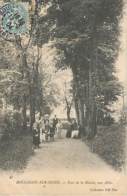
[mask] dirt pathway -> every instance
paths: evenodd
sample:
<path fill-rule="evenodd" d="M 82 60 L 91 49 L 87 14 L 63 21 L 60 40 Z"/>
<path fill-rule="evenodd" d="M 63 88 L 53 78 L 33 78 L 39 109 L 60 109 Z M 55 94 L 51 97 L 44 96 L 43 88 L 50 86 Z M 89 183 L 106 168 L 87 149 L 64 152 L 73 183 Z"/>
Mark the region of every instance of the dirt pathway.
<path fill-rule="evenodd" d="M 109 166 L 96 155 L 92 153 L 89 149 L 82 141 L 74 139 L 63 139 L 61 140 L 57 140 L 54 142 L 49 142 L 41 145 L 40 149 L 35 150 L 35 156 L 32 157 L 29 161 L 26 171 L 30 171 L 37 170 L 43 171 L 48 170 L 48 171 L 57 170 L 64 170 L 71 171 L 75 170 L 75 171 L 91 169 L 94 170 L 112 170 L 110 166 Z"/>
<path fill-rule="evenodd" d="M 116 195 L 117 192 L 120 196 L 124 196 L 125 189 L 126 185 L 124 184 L 126 181 L 122 175 L 116 172 L 95 154 L 93 154 L 85 144 L 85 143 L 79 140 L 73 139 L 62 139 L 60 140 L 56 140 L 53 142 L 46 143 L 41 145 L 40 149 L 35 150 L 34 156 L 30 158 L 27 167 L 23 172 L 17 173 L 11 172 L 5 175 L 6 174 L 1 173 L 0 182 L 0 192 L 8 194 L 13 196 L 18 194 L 26 196 L 31 195 L 38 196 L 56 196 L 61 195 L 69 196 L 73 195 L 78 196 L 96 196 L 111 196 Z M 107 194 L 106 189 L 111 189 L 111 194 Z M 12 194 L 10 194 L 10 188 L 12 192 Z"/>

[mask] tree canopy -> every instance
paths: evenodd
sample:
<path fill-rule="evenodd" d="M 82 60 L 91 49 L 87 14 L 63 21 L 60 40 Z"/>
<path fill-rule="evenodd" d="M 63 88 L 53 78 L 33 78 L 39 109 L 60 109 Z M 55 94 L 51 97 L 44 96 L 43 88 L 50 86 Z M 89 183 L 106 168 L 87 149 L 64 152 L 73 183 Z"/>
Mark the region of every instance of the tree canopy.
<path fill-rule="evenodd" d="M 21 82 L 27 82 L 29 91 L 30 105 L 32 111 L 36 111 L 36 98 L 42 99 L 42 95 L 45 91 L 45 87 L 41 88 L 41 79 L 39 72 L 40 54 L 39 52 L 45 43 L 52 43 L 50 47 L 56 47 L 58 52 L 56 56 L 59 56 L 57 63 L 56 62 L 57 68 L 63 68 L 62 69 L 67 67 L 71 68 L 73 75 L 73 96 L 78 122 L 81 128 L 83 134 L 85 134 L 87 128 L 94 134 L 96 131 L 97 123 L 100 122 L 97 118 L 104 118 L 104 116 L 110 113 L 109 106 L 115 101 L 116 101 L 121 92 L 121 87 L 115 75 L 115 63 L 117 59 L 119 50 L 119 37 L 120 31 L 119 24 L 122 16 L 123 2 L 122 0 L 51 0 L 44 0 L 36 1 L 33 0 L 24 2 L 29 2 L 30 8 L 30 25 L 29 34 L 24 38 L 28 40 L 28 45 L 24 45 L 23 38 L 22 36 L 16 36 L 15 44 L 19 47 L 20 65 L 18 70 L 22 75 Z M 37 49 L 36 61 L 29 62 L 29 57 L 28 50 L 30 46 Z M 26 107 L 26 99 L 28 91 L 24 91 L 23 101 Z M 27 84 L 23 87 L 22 83 L 22 89 L 27 88 Z M 49 97 L 51 97 L 51 93 L 49 93 Z M 19 91 L 17 95 L 20 95 Z M 18 85 L 17 89 L 19 89 Z"/>

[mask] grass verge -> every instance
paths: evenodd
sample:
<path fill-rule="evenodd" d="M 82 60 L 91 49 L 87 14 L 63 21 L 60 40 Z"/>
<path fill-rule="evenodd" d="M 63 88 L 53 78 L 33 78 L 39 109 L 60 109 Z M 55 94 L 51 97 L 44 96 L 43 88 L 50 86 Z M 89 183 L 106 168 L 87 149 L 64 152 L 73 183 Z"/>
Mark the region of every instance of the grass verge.
<path fill-rule="evenodd" d="M 4 136 L 2 137 L 0 143 L 0 168 L 4 170 L 20 170 L 25 168 L 29 159 L 29 157 L 33 155 L 32 142 L 32 137 L 29 135 L 25 135 L 27 136 L 22 136 L 14 137 L 8 138 L 10 137 Z"/>
<path fill-rule="evenodd" d="M 107 126 L 102 126 L 98 128 L 98 132 L 96 136 L 93 141 L 93 147 L 92 145 L 93 151 L 93 152 L 97 154 L 110 165 L 114 167 L 116 171 L 117 170 L 120 171 L 123 169 L 125 162 L 125 127 L 117 124 L 115 124 L 109 127 Z"/>

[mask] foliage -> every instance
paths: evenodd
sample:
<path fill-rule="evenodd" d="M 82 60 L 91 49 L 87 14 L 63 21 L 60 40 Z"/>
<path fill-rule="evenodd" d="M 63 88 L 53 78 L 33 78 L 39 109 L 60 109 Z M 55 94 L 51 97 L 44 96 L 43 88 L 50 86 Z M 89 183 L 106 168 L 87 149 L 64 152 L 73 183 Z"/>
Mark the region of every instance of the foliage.
<path fill-rule="evenodd" d="M 11 137 L 13 138 L 6 138 L 8 137 L 1 138 L 0 145 L 0 168 L 4 170 L 9 170 L 18 171 L 24 169 L 26 167 L 29 157 L 31 157 L 33 154 L 34 153 L 32 147 L 32 137 L 29 135 L 24 135 L 26 136 L 21 136 L 17 138 Z"/>
<path fill-rule="evenodd" d="M 48 19 L 49 23 L 54 20 L 54 24 L 55 28 L 51 32 L 50 38 L 52 39 L 55 38 L 55 44 L 58 49 L 64 52 L 64 56 L 62 66 L 68 65 L 72 70 L 74 78 L 74 82 L 75 100 L 77 100 L 83 104 L 85 103 L 87 111 L 87 117 L 91 119 L 89 123 L 91 124 L 93 110 L 96 107 L 95 115 L 97 112 L 97 110 L 102 110 L 108 106 L 115 101 L 116 101 L 121 92 L 121 88 L 115 76 L 115 69 L 114 67 L 116 59 L 118 55 L 119 43 L 119 24 L 122 12 L 123 1 L 119 0 L 113 0 L 109 1 L 105 0 L 92 1 L 82 0 L 69 0 L 67 1 L 60 0 L 56 1 L 52 1 L 52 6 L 49 7 L 48 12 Z M 82 110 L 82 119 L 84 115 Z M 81 110 L 78 107 L 77 110 Z M 81 111 L 76 111 L 79 113 Z"/>
<path fill-rule="evenodd" d="M 6 137 L 8 136 L 9 137 L 13 136 L 20 135 L 22 131 L 21 129 L 22 125 L 22 120 L 21 113 L 17 111 L 7 110 L 9 111 L 6 111 L 4 119 L 4 122 L 3 123 L 5 124 L 3 132 Z"/>
<path fill-rule="evenodd" d="M 109 164 L 115 168 L 117 170 L 122 170 L 124 166 L 125 162 L 125 151 L 124 153 L 125 147 L 125 129 L 124 127 L 117 124 L 115 124 L 109 127 L 100 126 L 98 130 L 98 133 L 93 142 L 93 152 L 97 153 L 102 158 Z"/>
<path fill-rule="evenodd" d="M 15 40 L 12 41 L 12 43 L 2 39 L 2 44 L 1 51 L 10 47 L 14 53 L 14 66 L 8 67 L 11 61 L 12 64 L 10 53 L 12 55 L 9 49 L 5 52 L 1 53 L 3 60 L 4 67 L 5 63 L 5 59 L 7 63 L 7 70 L 1 70 L 2 79 L 0 79 L 0 85 L 6 89 L 2 89 L 1 99 L 3 97 L 7 104 L 13 106 L 14 109 L 21 109 L 24 123 L 26 128 L 26 111 L 30 109 L 30 115 L 31 123 L 33 123 L 35 119 L 35 112 L 38 111 L 41 113 L 46 109 L 51 111 L 50 107 L 54 104 L 54 105 L 58 104 L 54 95 L 57 91 L 57 88 L 54 88 L 52 84 L 45 86 L 44 83 L 47 82 L 48 78 L 44 77 L 44 73 L 40 72 L 41 49 L 38 47 L 34 47 L 37 40 L 36 36 L 35 31 L 39 32 L 38 30 L 39 22 L 40 18 L 39 18 L 41 2 L 40 3 L 36 2 L 34 6 L 34 2 L 34 1 L 29 2 L 31 9 L 29 10 L 30 12 L 29 34 L 19 36 L 15 36 Z M 45 21 L 40 23 L 44 26 L 45 35 L 47 36 L 47 30 L 45 25 Z M 49 41 L 43 36 L 43 44 Z M 6 71 L 10 75 L 5 75 Z M 6 48 L 5 43 L 7 43 L 7 48 Z M 15 63 L 18 60 L 17 66 Z M 47 77 L 48 75 L 50 73 L 47 73 Z M 4 77 L 2 74 L 4 73 Z"/>
<path fill-rule="evenodd" d="M 115 71 L 114 65 L 118 55 L 119 47 L 119 24 L 122 13 L 123 0 L 96 0 L 98 1 L 90 0 L 67 0 L 69 1 L 61 0 L 49 0 L 47 1 L 29 1 L 30 9 L 30 25 L 29 34 L 25 38 L 25 42 L 23 36 L 15 36 L 15 44 L 18 49 L 21 62 L 20 63 L 20 71 L 22 74 L 22 82 L 26 82 L 27 93 L 22 83 L 23 88 L 22 95 L 22 101 L 18 97 L 18 102 L 22 104 L 24 119 L 25 117 L 26 105 L 30 105 L 31 115 L 33 112 L 33 120 L 36 111 L 41 102 L 45 104 L 48 99 L 48 103 L 53 101 L 52 96 L 55 91 L 46 92 L 44 85 L 42 86 L 43 75 L 41 79 L 38 69 L 40 59 L 39 50 L 46 43 L 50 40 L 55 47 L 56 47 L 61 59 L 59 65 L 61 67 L 65 67 L 67 66 L 71 68 L 73 75 L 73 96 L 79 123 L 83 127 L 95 124 L 95 127 L 88 127 L 95 130 L 96 124 L 96 117 L 101 110 L 102 114 L 104 110 L 107 112 L 109 106 L 117 99 L 120 94 L 121 88 L 115 76 L 114 77 Z M 37 45 L 36 60 L 30 63 L 29 60 L 32 56 L 28 57 L 29 53 L 28 51 L 30 47 L 34 50 Z M 16 89 L 20 89 L 18 85 L 16 85 Z M 14 87 L 13 93 L 17 92 Z M 44 97 L 47 92 L 47 98 Z M 39 100 L 42 95 L 43 94 L 43 98 Z M 84 119 L 86 115 L 88 119 Z M 16 102 L 15 98 L 13 102 Z"/>

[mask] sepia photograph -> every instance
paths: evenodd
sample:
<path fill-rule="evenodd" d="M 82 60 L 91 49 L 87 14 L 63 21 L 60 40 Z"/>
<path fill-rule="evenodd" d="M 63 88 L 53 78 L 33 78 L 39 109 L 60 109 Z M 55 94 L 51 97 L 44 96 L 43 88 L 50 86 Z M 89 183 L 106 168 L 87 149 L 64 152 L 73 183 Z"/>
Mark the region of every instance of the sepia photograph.
<path fill-rule="evenodd" d="M 0 196 L 92 196 L 127 196 L 127 0 L 0 0 Z"/>

